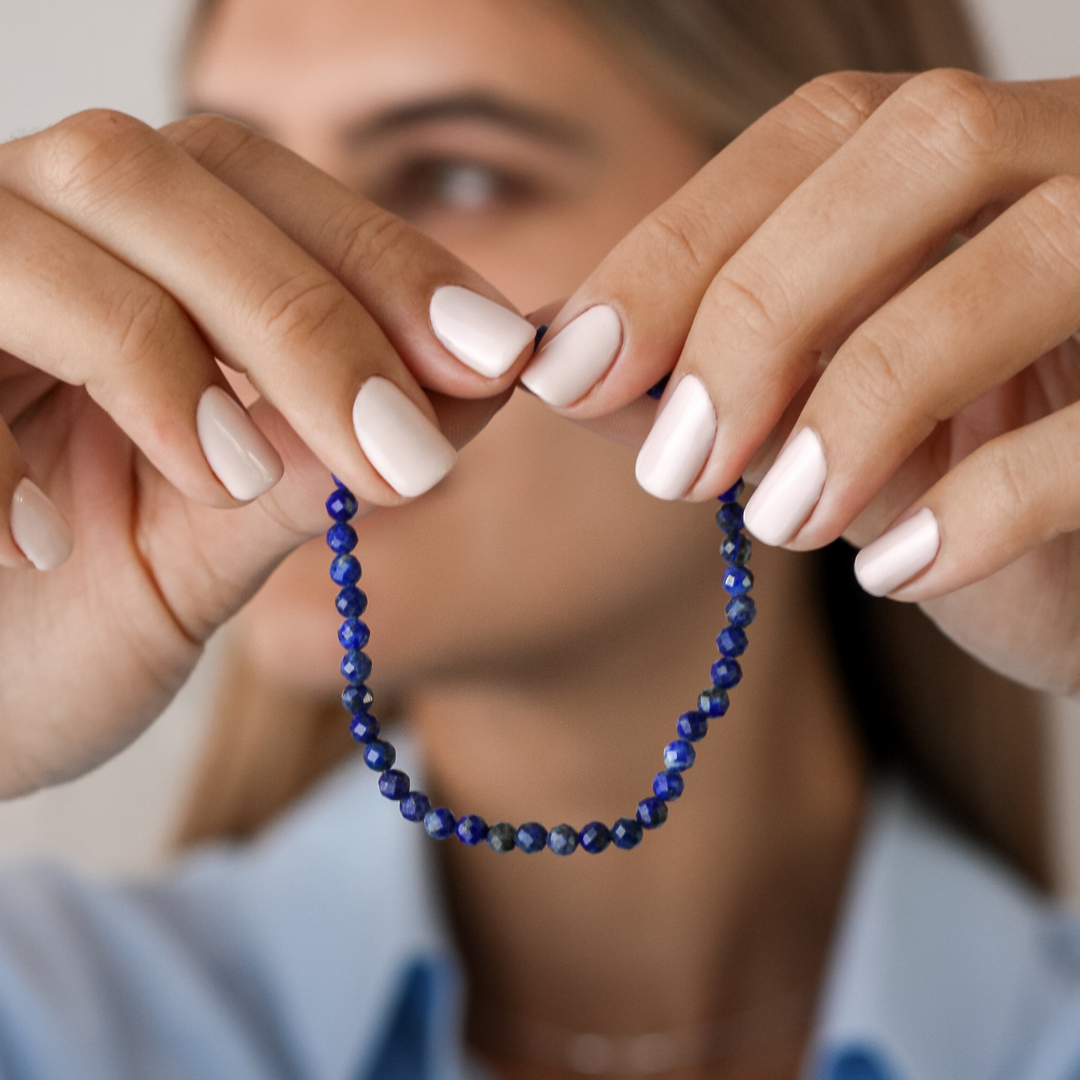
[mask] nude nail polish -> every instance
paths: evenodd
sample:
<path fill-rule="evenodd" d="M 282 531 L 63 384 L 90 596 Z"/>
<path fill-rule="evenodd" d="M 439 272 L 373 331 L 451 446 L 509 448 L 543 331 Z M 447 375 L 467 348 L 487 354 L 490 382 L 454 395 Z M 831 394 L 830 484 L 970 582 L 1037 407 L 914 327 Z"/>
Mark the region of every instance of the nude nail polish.
<path fill-rule="evenodd" d="M 40 571 L 54 570 L 64 564 L 73 552 L 74 536 L 71 527 L 46 495 L 32 480 L 24 477 L 15 488 L 10 514 L 10 526 L 13 539 L 26 558 Z"/>
<path fill-rule="evenodd" d="M 206 459 L 214 473 L 233 497 L 246 502 L 256 499 L 275 485 L 282 477 L 284 469 L 280 456 L 240 404 L 219 386 L 211 386 L 203 394 L 197 407 L 196 418 L 197 433 Z"/>
<path fill-rule="evenodd" d="M 598 381 L 610 367 L 621 347 L 623 335 L 621 319 L 616 311 L 608 305 L 596 305 L 577 316 L 554 337 L 548 340 L 522 372 L 521 382 L 538 397 L 551 406 L 564 407 L 578 400 Z"/>
<path fill-rule="evenodd" d="M 940 547 L 940 530 L 936 517 L 929 508 L 925 507 L 911 517 L 886 533 L 860 551 L 856 558 L 854 568 L 857 579 L 865 591 L 875 596 L 887 596 L 932 563 Z"/>
<path fill-rule="evenodd" d="M 354 402 L 352 416 L 356 437 L 369 462 L 391 487 L 405 497 L 416 497 L 434 486 L 453 468 L 457 453 L 451 444 L 410 399 L 392 381 L 380 376 L 372 376 L 363 384 Z"/>
<path fill-rule="evenodd" d="M 534 339 L 537 330 L 527 320 L 497 302 L 460 286 L 443 286 L 435 290 L 430 303 L 429 316 L 434 334 L 443 345 L 464 364 L 485 377 L 494 378 L 504 374 Z"/>
<path fill-rule="evenodd" d="M 803 428 L 786 446 L 767 473 L 746 506 L 744 517 L 746 528 L 757 538 L 768 545 L 781 545 L 790 541 L 806 521 L 820 497 L 827 475 L 827 467 L 821 439 L 812 428 Z"/>
<path fill-rule="evenodd" d="M 716 413 L 708 392 L 697 376 L 685 375 L 657 417 L 650 432 L 637 457 L 635 472 L 638 481 L 643 489 L 658 498 L 672 500 L 682 497 L 691 486 L 711 452 L 717 426 Z"/>

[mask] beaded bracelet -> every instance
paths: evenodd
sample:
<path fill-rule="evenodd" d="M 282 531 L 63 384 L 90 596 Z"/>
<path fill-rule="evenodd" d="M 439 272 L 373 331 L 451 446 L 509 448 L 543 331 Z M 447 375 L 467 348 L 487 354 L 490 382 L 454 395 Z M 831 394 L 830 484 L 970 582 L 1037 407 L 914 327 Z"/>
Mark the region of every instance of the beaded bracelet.
<path fill-rule="evenodd" d="M 365 613 L 368 598 L 358 586 L 362 566 L 353 554 L 358 535 L 349 522 L 358 510 L 357 499 L 337 478 L 337 488 L 325 504 L 333 523 L 325 537 L 334 554 L 329 576 L 340 588 L 335 605 L 343 620 L 337 638 L 346 651 L 339 667 L 348 684 L 342 694 L 342 702 L 351 717 L 350 728 L 353 738 L 362 745 L 365 764 L 379 774 L 378 789 L 388 799 L 397 802 L 404 819 L 422 824 L 431 837 L 441 840 L 456 835 L 461 842 L 472 847 L 486 841 L 493 850 L 504 853 L 516 848 L 531 855 L 547 848 L 559 855 L 571 855 L 579 846 L 590 854 L 599 854 L 610 845 L 629 850 L 640 844 L 645 830 L 657 829 L 668 819 L 668 804 L 682 796 L 685 772 L 696 762 L 695 744 L 707 734 L 710 719 L 725 715 L 729 706 L 728 691 L 740 681 L 743 673 L 737 659 L 748 646 L 746 629 L 756 617 L 756 604 L 749 596 L 754 577 L 746 566 L 753 542 L 743 534 L 742 479 L 720 496 L 715 520 L 725 535 L 719 551 L 728 565 L 721 584 L 731 598 L 724 609 L 729 622 L 716 638 L 721 657 L 711 666 L 712 685 L 699 695 L 696 709 L 680 714 L 676 724 L 677 738 L 663 748 L 663 768 L 652 781 L 653 795 L 639 801 L 634 817 L 620 817 L 611 827 L 594 820 L 579 831 L 564 823 L 549 829 L 534 821 L 518 826 L 502 822 L 489 826 L 481 816 L 469 813 L 459 818 L 447 807 L 433 807 L 424 792 L 410 790 L 409 776 L 394 767 L 397 752 L 388 740 L 380 738 L 380 723 L 370 711 L 374 698 L 366 683 L 373 664 L 363 649 L 370 639 L 369 627 L 359 618 Z"/>

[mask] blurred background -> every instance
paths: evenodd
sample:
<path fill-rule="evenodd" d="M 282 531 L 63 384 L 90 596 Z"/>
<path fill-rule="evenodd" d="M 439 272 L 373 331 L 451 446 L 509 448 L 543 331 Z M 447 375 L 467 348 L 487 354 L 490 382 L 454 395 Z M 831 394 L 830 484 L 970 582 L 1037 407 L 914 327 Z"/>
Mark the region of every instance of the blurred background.
<path fill-rule="evenodd" d="M 178 49 L 190 0 L 8 0 L 0 12 L 0 141 L 42 128 L 69 114 L 90 107 L 114 107 L 158 126 L 177 115 L 176 71 Z M 208 702 L 213 691 L 221 642 L 215 639 L 191 681 L 157 724 L 127 751 L 86 778 L 26 798 L 0 804 L 0 858 L 31 855 L 62 859 L 92 873 L 129 875 L 148 871 L 162 862 L 188 776 L 200 748 Z M 1080 4 L 1075 0 L 971 0 L 972 11 L 998 76 L 1017 79 L 1080 75 Z M 1053 812 L 1059 879 L 1070 901 L 1080 908 L 1080 705 L 1057 704 L 1049 714 Z"/>

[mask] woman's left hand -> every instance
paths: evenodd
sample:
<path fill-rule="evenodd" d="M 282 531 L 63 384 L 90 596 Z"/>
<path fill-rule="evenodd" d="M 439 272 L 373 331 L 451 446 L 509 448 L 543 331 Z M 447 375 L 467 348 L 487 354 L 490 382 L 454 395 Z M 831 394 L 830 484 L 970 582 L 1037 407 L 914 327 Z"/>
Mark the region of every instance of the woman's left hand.
<path fill-rule="evenodd" d="M 810 83 L 747 130 L 619 245 L 562 310 L 523 382 L 572 418 L 645 435 L 636 470 L 643 487 L 662 498 L 708 499 L 775 460 L 746 507 L 747 526 L 760 540 L 801 550 L 817 548 L 842 535 L 862 548 L 856 571 L 867 590 L 922 604 L 947 633 L 993 668 L 1033 686 L 1065 694 L 1080 690 L 1080 345 L 1073 336 L 1080 327 L 1080 79 L 1008 85 L 956 70 L 909 76 L 838 74 Z M 668 371 L 672 374 L 656 421 L 644 392 Z"/>

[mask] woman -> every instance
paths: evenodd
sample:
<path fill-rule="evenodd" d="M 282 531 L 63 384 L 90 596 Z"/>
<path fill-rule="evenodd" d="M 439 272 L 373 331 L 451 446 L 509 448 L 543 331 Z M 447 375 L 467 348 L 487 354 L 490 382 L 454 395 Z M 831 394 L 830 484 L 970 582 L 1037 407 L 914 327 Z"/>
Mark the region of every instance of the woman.
<path fill-rule="evenodd" d="M 380 714 L 405 716 L 432 796 L 490 820 L 611 821 L 641 798 L 673 718 L 698 692 L 725 597 L 705 506 L 745 470 L 768 476 L 747 508 L 761 611 L 731 721 L 717 721 L 668 823 L 633 852 L 555 859 L 444 844 L 433 851 L 354 763 L 253 846 L 198 854 L 165 883 L 111 891 L 46 871 L 10 871 L 3 890 L 0 1061 L 11 1076 L 388 1076 L 476 1070 L 475 1053 L 508 1077 L 594 1072 L 834 1077 L 1067 1076 L 1077 1066 L 1077 933 L 1006 872 L 952 833 L 906 789 L 872 784 L 856 720 L 883 742 L 880 681 L 851 666 L 857 615 L 806 555 L 842 534 L 869 547 L 858 570 L 867 589 L 919 601 L 948 634 L 999 673 L 1056 693 L 1075 690 L 1073 424 L 1076 218 L 1074 85 L 1001 87 L 956 73 L 805 80 L 836 67 L 895 70 L 974 61 L 955 12 L 943 5 L 820 6 L 635 5 L 220 0 L 197 24 L 187 77 L 192 108 L 237 116 L 266 135 L 199 115 L 155 134 L 117 115 L 88 114 L 2 149 L 4 421 L 0 507 L 14 506 L 2 534 L 4 792 L 12 794 L 89 769 L 145 727 L 188 673 L 206 637 L 249 599 L 286 554 L 323 528 L 331 467 L 373 510 L 361 527 Z M 1038 873 L 1037 734 L 1029 700 L 904 620 L 872 630 L 888 647 L 910 759 L 984 837 Z M 268 687 L 326 700 L 339 684 L 322 540 L 287 561 L 240 616 L 235 700 L 254 713 Z M 230 709 L 188 835 L 249 832 L 338 754 L 334 743 L 281 732 Z M 566 295 L 535 358 L 527 312 Z M 468 1054 L 456 1022 L 468 973 Z M 586 427 L 639 447 L 636 488 L 626 450 Z M 645 392 L 672 371 L 659 416 Z M 830 603 L 848 669 L 837 658 L 825 612 Z M 347 182 L 340 187 L 272 139 Z M 974 239 L 946 255 L 954 231 Z"/>

